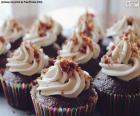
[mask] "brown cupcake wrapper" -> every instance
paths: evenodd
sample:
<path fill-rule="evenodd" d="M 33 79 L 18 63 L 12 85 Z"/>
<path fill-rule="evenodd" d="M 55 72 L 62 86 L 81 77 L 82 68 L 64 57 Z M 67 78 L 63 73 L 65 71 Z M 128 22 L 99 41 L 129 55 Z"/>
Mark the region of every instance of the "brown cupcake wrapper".
<path fill-rule="evenodd" d="M 30 91 L 34 83 L 27 83 L 29 84 L 25 83 L 27 84 L 23 83 L 11 83 L 10 81 L 6 80 L 5 81 L 2 77 L 1 80 L 1 81 L 3 89 L 5 96 L 6 97 L 9 104 L 14 107 L 19 109 L 26 110 L 33 110 L 33 106 L 32 101 L 30 95 Z"/>
<path fill-rule="evenodd" d="M 139 112 L 140 102 L 140 93 L 138 94 L 132 95 L 118 94 L 120 95 L 109 93 L 101 92 L 97 95 L 99 95 L 99 99 L 98 106 L 99 104 L 99 109 L 102 113 L 103 116 L 140 116 L 140 110 Z"/>
<path fill-rule="evenodd" d="M 33 95 L 31 95 L 35 110 L 36 114 L 36 116 L 91 116 L 95 108 L 96 104 L 92 103 L 84 105 L 86 106 L 81 106 L 74 108 L 68 108 L 58 107 L 60 108 L 56 107 L 49 107 L 42 105 L 44 104 L 39 103 Z"/>

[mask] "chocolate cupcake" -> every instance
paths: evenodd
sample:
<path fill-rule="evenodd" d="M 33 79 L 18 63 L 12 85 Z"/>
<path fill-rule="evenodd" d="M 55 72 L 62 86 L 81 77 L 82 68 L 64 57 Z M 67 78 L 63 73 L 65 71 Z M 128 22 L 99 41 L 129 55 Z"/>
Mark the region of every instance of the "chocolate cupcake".
<path fill-rule="evenodd" d="M 137 23 L 136 22 L 136 21 L 133 17 L 129 16 L 124 16 L 114 24 L 108 29 L 107 30 L 106 39 L 103 39 L 103 43 L 105 47 L 106 46 L 107 47 L 111 41 L 112 42 L 117 38 L 115 37 L 119 36 L 126 31 L 126 29 L 130 27 L 131 28 L 133 28 L 133 30 L 136 34 L 137 35 L 140 37 L 140 30 Z"/>
<path fill-rule="evenodd" d="M 11 46 L 10 43 L 2 36 L 0 36 L 0 77 L 2 76 L 4 71 L 6 67 L 8 53 L 8 49 L 9 51 Z M 1 77 L 0 80 L 0 94 L 2 92 L 1 79 Z"/>
<path fill-rule="evenodd" d="M 87 72 L 83 71 L 80 67 L 71 61 L 66 59 L 62 59 L 60 60 L 56 60 L 55 64 L 47 69 L 42 70 L 42 72 L 40 78 L 36 81 L 38 82 L 38 86 L 33 87 L 32 91 L 31 89 L 31 94 L 35 109 L 36 115 L 39 116 L 44 116 L 49 115 L 47 116 L 52 116 L 57 115 L 55 116 L 61 115 L 66 116 L 70 115 L 81 116 L 90 116 L 96 105 L 97 99 L 98 97 L 96 92 L 92 85 L 91 80 L 92 79 Z"/>
<path fill-rule="evenodd" d="M 13 54 L 9 59 L 8 57 L 8 62 L 6 65 L 7 67 L 1 80 L 4 92 L 5 95 L 9 104 L 14 107 L 19 109 L 26 110 L 30 110 L 33 108 L 32 105 L 32 101 L 30 95 L 30 91 L 32 87 L 35 83 L 35 79 L 39 76 L 41 69 L 49 65 L 49 61 L 50 59 L 43 53 L 42 49 L 41 49 L 35 45 L 29 42 L 23 42 L 20 47 L 16 50 L 15 50 Z"/>
<path fill-rule="evenodd" d="M 86 36 L 82 33 L 74 32 L 76 33 L 73 33 L 72 37 L 67 40 L 66 43 L 61 47 L 63 48 L 59 51 L 59 55 L 58 58 L 60 57 L 64 57 L 68 59 L 70 59 L 74 61 L 80 65 L 83 70 L 85 70 L 90 73 L 91 76 L 92 74 L 92 77 L 96 77 L 95 76 L 98 72 L 100 70 L 99 63 L 99 59 L 97 59 L 100 53 L 100 48 L 98 44 L 94 42 L 91 38 Z"/>
<path fill-rule="evenodd" d="M 100 23 L 99 23 L 97 18 L 94 13 L 90 12 L 87 11 L 85 14 L 81 15 L 78 21 L 78 23 L 76 27 L 76 30 L 81 33 L 81 31 L 84 35 L 89 37 L 93 39 L 93 41 L 94 41 L 100 45 L 102 56 L 105 52 L 105 49 L 102 43 L 104 36 L 105 35 L 103 30 L 100 25 Z"/>
<path fill-rule="evenodd" d="M 43 48 L 44 53 L 51 57 L 56 57 L 57 55 L 57 50 L 60 49 L 61 44 L 65 41 L 65 39 L 62 35 L 62 28 L 60 24 L 55 21 L 50 17 L 45 16 L 43 17 L 34 23 L 30 31 L 25 35 L 24 40 L 26 41 L 30 41 L 39 46 Z"/>
<path fill-rule="evenodd" d="M 99 95 L 99 99 L 98 106 L 99 104 L 99 109 L 103 116 L 140 116 L 139 108 L 140 104 L 140 83 L 139 85 L 140 79 L 140 39 L 134 32 L 133 28 L 129 28 L 128 30 L 119 37 L 118 41 L 115 41 L 113 46 L 109 48 L 108 52 L 102 57 L 102 59 L 99 65 L 103 68 L 101 70 L 94 81 L 94 84 L 96 88 Z"/>
<path fill-rule="evenodd" d="M 22 41 L 22 38 L 25 32 L 23 25 L 17 21 L 17 20 L 13 18 L 10 18 L 5 21 L 0 29 L 0 35 L 4 36 L 11 44 L 11 49 L 12 51 L 19 47 Z"/>

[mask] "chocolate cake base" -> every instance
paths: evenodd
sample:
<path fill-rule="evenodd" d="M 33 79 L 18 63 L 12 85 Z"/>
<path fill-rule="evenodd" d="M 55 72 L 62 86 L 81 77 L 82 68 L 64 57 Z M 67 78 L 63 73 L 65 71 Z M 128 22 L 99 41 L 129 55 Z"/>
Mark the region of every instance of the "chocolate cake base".
<path fill-rule="evenodd" d="M 7 59 L 7 54 L 9 53 L 4 54 L 0 55 L 0 76 L 2 76 L 4 71 L 6 67 Z M 1 78 L 0 80 L 0 93 L 3 93 L 3 91 L 1 83 Z"/>
<path fill-rule="evenodd" d="M 104 46 L 102 45 L 102 41 L 101 39 L 98 43 L 100 47 L 101 50 L 98 58 L 96 59 L 92 59 L 86 63 L 84 64 L 80 64 L 81 68 L 86 71 L 87 71 L 94 79 L 96 75 L 97 75 L 101 68 L 99 65 L 99 63 L 101 59 L 101 57 L 105 54 L 106 50 Z"/>
<path fill-rule="evenodd" d="M 30 91 L 33 85 L 37 84 L 36 83 L 34 80 L 38 77 L 39 77 L 39 74 L 36 74 L 30 77 L 22 75 L 18 73 L 12 73 L 8 71 L 5 71 L 3 76 L 1 80 L 4 93 L 6 97 L 9 104 L 14 107 L 19 109 L 26 110 L 33 110 L 33 106 L 32 101 L 30 95 Z"/>
<path fill-rule="evenodd" d="M 106 75 L 101 72 L 99 72 L 99 73 L 96 77 L 94 81 L 94 84 L 99 96 L 98 104 L 98 108 L 99 110 L 102 114 L 102 116 L 140 116 L 139 108 L 140 104 L 140 77 L 138 77 L 134 79 L 129 81 L 130 82 L 125 82 L 120 80 L 115 77 L 111 77 Z"/>
<path fill-rule="evenodd" d="M 58 35 L 57 40 L 54 44 L 44 47 L 41 48 L 43 48 L 43 52 L 47 55 L 52 58 L 56 58 L 58 54 L 59 53 L 57 53 L 60 48 L 64 42 L 66 38 L 62 35 L 60 35 L 62 34 Z"/>
<path fill-rule="evenodd" d="M 95 78 L 95 77 L 100 70 L 101 68 L 99 65 L 99 58 L 97 59 L 92 59 L 87 62 L 88 63 L 83 64 L 79 64 L 82 69 L 86 71 L 94 78 Z"/>
<path fill-rule="evenodd" d="M 18 39 L 14 42 L 12 43 L 11 44 L 11 49 L 10 50 L 12 51 L 16 49 L 21 45 L 22 41 L 22 37 Z"/>
<path fill-rule="evenodd" d="M 97 99 L 98 97 L 96 92 L 94 88 L 90 88 L 90 89 L 86 91 L 81 94 L 76 98 L 66 98 L 58 95 L 54 96 L 50 96 L 46 97 L 47 96 L 42 96 L 40 92 L 36 91 L 36 88 L 38 87 L 34 87 L 31 92 L 31 94 L 35 109 L 36 113 L 36 115 L 39 115 L 44 116 L 48 113 L 50 113 L 49 116 L 58 115 L 68 116 L 73 115 L 78 116 L 78 113 L 81 116 L 91 116 L 92 113 L 96 105 Z M 44 112 L 45 111 L 47 112 Z"/>
<path fill-rule="evenodd" d="M 0 55 L 0 68 L 5 68 L 6 67 L 7 59 L 7 54 L 9 53 L 4 54 Z"/>
<path fill-rule="evenodd" d="M 99 61 L 103 55 L 107 52 L 106 47 L 108 46 L 103 45 L 103 40 L 100 40 L 98 43 L 100 47 L 100 50 Z"/>
<path fill-rule="evenodd" d="M 64 42 L 66 41 L 66 37 L 61 34 L 59 35 L 58 35 L 56 43 L 61 47 Z"/>

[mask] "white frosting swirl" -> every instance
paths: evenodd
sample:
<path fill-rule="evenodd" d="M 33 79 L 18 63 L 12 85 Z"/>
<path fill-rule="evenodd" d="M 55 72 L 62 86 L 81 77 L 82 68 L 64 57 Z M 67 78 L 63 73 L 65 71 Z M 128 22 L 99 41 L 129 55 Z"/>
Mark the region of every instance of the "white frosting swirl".
<path fill-rule="evenodd" d="M 129 31 L 124 33 L 115 43 L 110 46 L 109 50 L 106 55 L 105 54 L 101 60 L 100 65 L 102 68 L 102 70 L 101 71 L 106 74 L 112 76 L 114 76 L 122 80 L 127 81 L 131 80 L 131 79 L 135 78 L 140 75 L 140 70 L 139 72 L 140 66 L 140 41 L 139 39 L 131 29 Z"/>
<path fill-rule="evenodd" d="M 9 42 L 14 42 L 18 39 L 23 36 L 25 32 L 24 29 L 23 25 L 19 23 L 16 19 L 12 18 L 8 19 L 4 22 L 4 23 L 0 29 L 0 35 L 4 36 Z"/>
<path fill-rule="evenodd" d="M 51 17 L 44 16 L 43 18 L 35 22 L 35 23 L 31 29 L 29 33 L 27 33 L 23 39 L 23 40 L 28 41 L 30 41 L 35 44 L 42 47 L 44 46 L 48 46 L 52 44 L 57 40 L 57 36 L 62 32 L 62 26 L 51 18 Z"/>
<path fill-rule="evenodd" d="M 129 27 L 131 27 L 138 36 L 140 37 L 140 30 L 135 21 L 133 18 L 134 17 L 129 17 L 125 16 L 123 17 L 111 27 L 107 30 L 107 36 L 118 36 L 122 34 L 124 31 L 125 33 L 125 30 Z"/>
<path fill-rule="evenodd" d="M 44 55 L 43 51 L 33 44 L 29 42 L 23 42 L 20 47 L 16 50 L 11 58 L 8 58 L 8 63 L 5 65 L 9 67 L 9 71 L 14 72 L 18 72 L 22 74 L 27 76 L 31 76 L 32 75 L 40 72 L 44 66 L 47 66 L 48 64 L 49 59 L 48 56 Z"/>
<path fill-rule="evenodd" d="M 72 35 L 72 39 L 71 37 L 67 42 L 67 43 L 62 46 L 62 50 L 59 51 L 59 57 L 64 57 L 72 60 L 79 64 L 83 64 L 87 62 L 93 58 L 94 58 L 94 59 L 98 57 L 100 52 L 100 48 L 98 44 L 96 43 L 90 38 L 81 33 L 80 35 L 78 32 L 76 32 Z"/>
<path fill-rule="evenodd" d="M 85 14 L 81 15 L 80 20 L 79 18 L 78 24 L 76 28 L 76 29 L 78 32 L 82 32 L 88 36 L 91 36 L 89 37 L 93 38 L 94 41 L 97 42 L 101 39 L 103 38 L 104 34 L 104 32 L 101 27 L 97 21 L 96 16 L 92 13 L 86 12 Z"/>
<path fill-rule="evenodd" d="M 64 59 L 60 59 L 62 60 L 57 60 L 54 65 L 55 66 L 48 67 L 50 68 L 46 70 L 41 73 L 41 80 L 38 80 L 39 88 L 38 86 L 37 90 L 41 90 L 41 94 L 45 96 L 55 95 L 59 95 L 70 98 L 74 98 L 78 97 L 81 93 L 89 88 L 90 84 L 91 78 L 88 73 L 82 70 L 72 62 L 68 60 Z M 64 68 L 63 66 L 64 64 Z"/>
<path fill-rule="evenodd" d="M 2 36 L 0 36 L 0 55 L 7 53 L 8 51 L 11 47 L 10 43 Z"/>

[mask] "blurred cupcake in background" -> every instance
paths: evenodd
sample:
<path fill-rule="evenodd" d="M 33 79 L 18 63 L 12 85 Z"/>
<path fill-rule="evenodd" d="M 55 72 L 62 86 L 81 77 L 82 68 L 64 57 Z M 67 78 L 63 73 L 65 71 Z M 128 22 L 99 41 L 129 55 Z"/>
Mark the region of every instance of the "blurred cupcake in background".
<path fill-rule="evenodd" d="M 76 64 L 72 61 L 67 59 L 62 58 L 64 59 L 57 59 L 54 65 L 46 69 L 42 70 L 41 76 L 40 77 L 37 81 L 39 85 L 34 86 L 32 90 L 31 91 L 32 100 L 35 108 L 36 115 L 39 116 L 44 116 L 49 115 L 47 116 L 52 116 L 57 115 L 55 116 L 61 115 L 66 116 L 70 115 L 79 116 L 90 116 L 94 110 L 98 97 L 96 92 L 92 83 L 92 79 L 88 73 L 84 71 Z"/>
<path fill-rule="evenodd" d="M 103 116 L 140 116 L 139 108 L 140 104 L 140 39 L 136 34 L 132 28 L 128 28 L 118 39 L 118 41 L 115 41 L 113 45 L 109 48 L 108 52 L 103 56 L 101 60 L 100 65 L 102 68 L 101 70 L 97 76 L 94 81 L 95 89 L 96 87 L 99 96 L 99 100 L 98 105 L 99 105 L 99 109 Z"/>
<path fill-rule="evenodd" d="M 23 41 L 30 41 L 35 44 L 43 48 L 44 53 L 51 57 L 56 57 L 57 55 L 57 50 L 61 48 L 60 47 L 65 40 L 65 39 L 62 35 L 62 26 L 51 18 L 52 17 L 45 16 L 35 22 L 31 28 L 29 32 L 30 33 L 27 33 L 23 39 L 25 40 Z"/>
<path fill-rule="evenodd" d="M 91 75 L 94 77 L 95 77 L 95 76 L 98 72 L 100 70 L 99 63 L 98 65 L 99 61 L 99 59 L 98 58 L 100 53 L 100 49 L 99 45 L 95 42 L 90 37 L 86 36 L 82 33 L 74 32 L 71 38 L 68 39 L 62 47 L 62 49 L 58 51 L 59 56 L 57 57 L 60 58 L 62 57 L 73 60 L 74 61 L 80 65 L 82 69 L 87 71 Z"/>
<path fill-rule="evenodd" d="M 24 26 L 14 18 L 7 18 L 9 19 L 5 20 L 3 24 L 0 28 L 0 36 L 4 36 L 11 44 L 11 50 L 14 50 L 19 47 L 22 41 L 22 38 L 25 32 Z"/>
<path fill-rule="evenodd" d="M 81 31 L 84 35 L 89 37 L 93 39 L 93 41 L 94 41 L 99 44 L 101 48 L 101 52 L 103 52 L 102 54 L 104 53 L 104 49 L 102 44 L 102 40 L 103 40 L 105 34 L 104 33 L 103 29 L 97 19 L 97 18 L 94 13 L 90 12 L 87 11 L 85 14 L 81 15 L 78 21 L 78 23 L 76 27 L 76 31 L 80 32 L 81 34 Z"/>
<path fill-rule="evenodd" d="M 105 46 L 108 46 L 110 42 L 114 41 L 114 39 L 118 36 L 122 35 L 122 33 L 124 33 L 127 29 L 128 28 L 132 28 L 132 29 L 136 35 L 140 37 L 140 30 L 136 21 L 133 17 L 129 16 L 123 16 L 121 19 L 114 23 L 111 27 L 107 29 L 106 39 L 104 39 L 104 42 L 103 42 Z"/>
<path fill-rule="evenodd" d="M 30 91 L 32 87 L 35 83 L 35 79 L 40 75 L 40 71 L 45 67 L 49 66 L 50 58 L 43 53 L 42 49 L 41 49 L 35 45 L 29 42 L 23 42 L 19 48 L 14 51 L 13 55 L 9 58 L 8 57 L 8 62 L 6 65 L 7 67 L 1 79 L 2 84 L 4 92 L 5 95 L 9 104 L 14 107 L 19 109 L 26 110 L 30 110 L 33 108 L 32 105 L 32 101 L 30 95 Z"/>
<path fill-rule="evenodd" d="M 8 54 L 9 49 L 10 51 L 11 46 L 9 42 L 2 36 L 0 36 L 0 76 L 2 76 L 6 67 L 7 60 Z M 1 79 L 0 80 L 0 94 L 2 92 Z"/>

